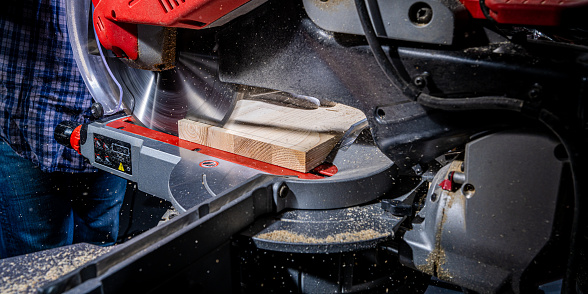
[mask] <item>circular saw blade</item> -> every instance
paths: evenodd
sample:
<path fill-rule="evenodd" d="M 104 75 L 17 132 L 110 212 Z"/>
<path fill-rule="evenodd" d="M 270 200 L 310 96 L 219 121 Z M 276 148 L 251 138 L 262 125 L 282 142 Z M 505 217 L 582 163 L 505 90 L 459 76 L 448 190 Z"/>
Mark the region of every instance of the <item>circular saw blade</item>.
<path fill-rule="evenodd" d="M 174 69 L 158 72 L 137 69 L 128 66 L 118 58 L 112 57 L 107 59 L 113 74 L 123 89 L 123 102 L 127 109 L 139 123 L 149 128 L 177 135 L 178 131 L 177 121 L 186 117 L 214 125 L 222 125 L 227 120 L 235 105 L 237 98 L 237 91 L 234 85 L 221 82 L 218 76 L 218 63 L 214 57 L 182 51 L 176 53 L 178 57 Z"/>
<path fill-rule="evenodd" d="M 218 76 L 218 63 L 214 55 L 215 29 L 197 30 L 178 29 L 174 49 L 176 65 L 173 69 L 158 72 L 138 69 L 127 65 L 124 59 L 116 58 L 112 52 L 104 49 L 100 46 L 95 33 L 92 19 L 93 7 L 92 1 L 67 0 L 68 30 L 74 54 L 80 73 L 95 101 L 104 105 L 107 114 L 113 114 L 121 109 L 121 99 L 126 112 L 132 114 L 138 123 L 153 129 L 177 135 L 177 121 L 185 117 L 215 125 L 222 125 L 228 118 L 234 107 L 237 97 L 234 85 L 221 82 Z M 139 25 L 143 38 L 141 51 L 148 60 L 158 59 L 158 28 Z"/>

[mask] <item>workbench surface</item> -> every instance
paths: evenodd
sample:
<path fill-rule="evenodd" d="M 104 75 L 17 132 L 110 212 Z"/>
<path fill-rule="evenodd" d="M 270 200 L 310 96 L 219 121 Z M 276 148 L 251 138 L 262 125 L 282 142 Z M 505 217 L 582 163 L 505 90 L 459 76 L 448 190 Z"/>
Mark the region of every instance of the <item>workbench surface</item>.
<path fill-rule="evenodd" d="M 102 247 L 85 243 L 81 243 L 33 253 L 4 259 L 0 259 L 0 293 L 36 293 L 36 290 L 51 281 L 55 280 L 69 272 L 98 257 L 110 251 L 113 247 Z"/>

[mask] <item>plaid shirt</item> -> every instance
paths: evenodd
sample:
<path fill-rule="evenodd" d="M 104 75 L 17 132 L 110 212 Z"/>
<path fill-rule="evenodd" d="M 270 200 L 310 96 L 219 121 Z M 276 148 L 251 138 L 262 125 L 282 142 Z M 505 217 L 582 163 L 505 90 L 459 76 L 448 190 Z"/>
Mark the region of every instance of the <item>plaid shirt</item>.
<path fill-rule="evenodd" d="M 77 69 L 69 43 L 66 25 L 65 3 L 61 0 L 22 0 L 9 1 L 7 5 L 3 5 L 0 16 L 0 136 L 20 155 L 30 160 L 46 172 L 88 172 L 94 170 L 73 150 L 59 145 L 53 137 L 54 127 L 63 120 L 71 120 L 81 123 L 89 121 L 92 99 Z"/>

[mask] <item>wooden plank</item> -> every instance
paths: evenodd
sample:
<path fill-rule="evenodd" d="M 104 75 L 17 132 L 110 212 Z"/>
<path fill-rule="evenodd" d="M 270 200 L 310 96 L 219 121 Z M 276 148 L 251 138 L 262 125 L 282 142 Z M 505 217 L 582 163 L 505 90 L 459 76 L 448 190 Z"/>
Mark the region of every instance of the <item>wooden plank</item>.
<path fill-rule="evenodd" d="M 183 119 L 178 122 L 179 135 L 182 139 L 290 169 L 303 172 L 307 172 L 322 163 L 344 133 L 353 124 L 365 118 L 362 112 L 354 108 L 340 104 L 332 107 L 323 107 L 313 110 L 290 108 L 272 104 L 249 100 L 242 100 L 237 102 L 235 109 L 230 118 L 223 128 L 217 127 L 194 121 Z"/>

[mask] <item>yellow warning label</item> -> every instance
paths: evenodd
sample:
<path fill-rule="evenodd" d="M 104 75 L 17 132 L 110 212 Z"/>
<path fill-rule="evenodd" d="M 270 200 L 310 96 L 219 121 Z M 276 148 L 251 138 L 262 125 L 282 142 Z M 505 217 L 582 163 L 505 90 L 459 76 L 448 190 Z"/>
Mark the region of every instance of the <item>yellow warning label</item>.
<path fill-rule="evenodd" d="M 123 171 L 124 173 L 125 170 L 122 163 L 121 162 L 118 168 L 118 170 Z"/>

